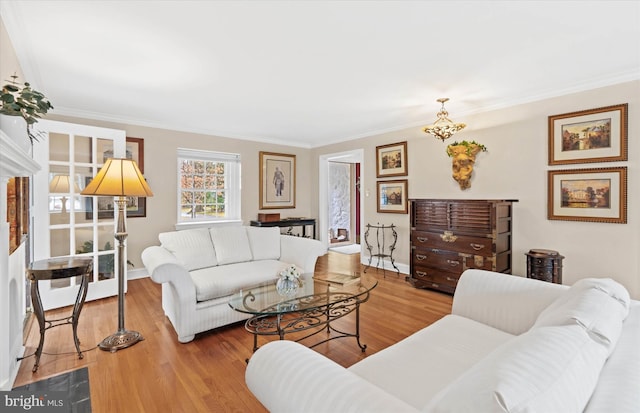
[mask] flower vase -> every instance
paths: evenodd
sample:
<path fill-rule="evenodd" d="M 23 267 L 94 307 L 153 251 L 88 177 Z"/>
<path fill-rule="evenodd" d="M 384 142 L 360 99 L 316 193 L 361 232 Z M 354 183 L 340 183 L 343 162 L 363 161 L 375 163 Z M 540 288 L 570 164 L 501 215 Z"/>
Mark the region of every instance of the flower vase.
<path fill-rule="evenodd" d="M 278 293 L 280 295 L 287 298 L 292 298 L 296 293 L 299 287 L 298 281 L 293 279 L 280 277 L 277 281 L 276 286 L 276 290 Z"/>

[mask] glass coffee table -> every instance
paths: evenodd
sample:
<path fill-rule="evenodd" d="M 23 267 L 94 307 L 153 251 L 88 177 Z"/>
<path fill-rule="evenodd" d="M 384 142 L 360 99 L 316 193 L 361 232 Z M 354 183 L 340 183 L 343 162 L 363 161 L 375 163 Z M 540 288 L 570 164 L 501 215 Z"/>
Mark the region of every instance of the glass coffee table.
<path fill-rule="evenodd" d="M 370 293 L 377 285 L 377 280 L 370 276 L 364 275 L 347 283 L 341 282 L 332 282 L 331 273 L 327 279 L 319 280 L 307 275 L 303 277 L 304 284 L 293 297 L 284 297 L 278 294 L 275 287 L 275 281 L 240 290 L 231 297 L 229 304 L 234 310 L 253 315 L 245 323 L 245 329 L 254 336 L 253 352 L 258 349 L 258 336 L 278 336 L 281 341 L 288 334 L 313 330 L 308 334 L 294 341 L 302 341 L 324 331 L 328 334 L 335 332 L 330 337 L 310 345 L 310 348 L 334 339 L 354 337 L 363 353 L 367 346 L 360 343 L 359 306 L 370 298 Z M 335 328 L 331 323 L 355 311 L 355 332 L 346 332 Z M 344 275 L 337 274 L 336 280 L 344 280 Z"/>

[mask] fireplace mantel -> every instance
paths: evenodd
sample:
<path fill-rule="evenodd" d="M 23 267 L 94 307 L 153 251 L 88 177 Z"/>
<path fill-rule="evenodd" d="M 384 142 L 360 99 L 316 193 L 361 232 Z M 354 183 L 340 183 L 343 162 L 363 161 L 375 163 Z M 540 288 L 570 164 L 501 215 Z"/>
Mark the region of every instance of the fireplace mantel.
<path fill-rule="evenodd" d="M 0 390 L 10 390 L 16 375 L 18 367 L 17 357 L 21 357 L 24 349 L 21 345 L 22 341 L 22 320 L 24 316 L 24 267 L 26 263 L 21 263 L 23 269 L 14 269 L 14 265 L 10 266 L 9 245 L 9 224 L 7 220 L 7 183 L 10 178 L 19 176 L 24 177 L 32 176 L 41 168 L 23 148 L 16 143 L 16 136 L 11 137 L 0 129 L 0 200 L 0 270 Z M 28 139 L 24 128 L 24 136 L 17 139 Z M 19 248 L 21 252 L 25 248 Z"/>

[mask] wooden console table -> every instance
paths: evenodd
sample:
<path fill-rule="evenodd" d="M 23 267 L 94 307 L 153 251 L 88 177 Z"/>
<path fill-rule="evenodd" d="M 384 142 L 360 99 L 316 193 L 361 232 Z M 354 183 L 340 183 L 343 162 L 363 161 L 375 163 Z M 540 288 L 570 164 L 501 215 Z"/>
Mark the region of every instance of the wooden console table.
<path fill-rule="evenodd" d="M 35 353 L 35 363 L 32 371 L 35 372 L 38 370 L 40 358 L 42 353 L 46 329 L 68 324 L 72 324 L 74 343 L 78 354 L 78 358 L 82 359 L 83 355 L 80 349 L 77 333 L 78 321 L 86 296 L 88 288 L 89 280 L 92 274 L 93 262 L 93 258 L 52 258 L 34 262 L 27 268 L 27 276 L 31 283 L 31 295 L 34 312 L 39 325 L 40 339 L 38 347 Z M 76 277 L 78 276 L 82 277 L 80 286 L 72 312 L 70 316 L 57 319 L 47 320 L 45 317 L 39 290 L 38 282 L 44 280 L 52 280 Z"/>
<path fill-rule="evenodd" d="M 251 226 L 264 227 L 280 227 L 289 228 L 287 232 L 288 235 L 294 235 L 291 231 L 293 227 L 298 226 L 302 227 L 302 236 L 307 238 L 306 227 L 308 226 L 312 226 L 312 239 L 316 239 L 316 220 L 312 218 L 286 218 L 278 221 L 272 221 L 268 222 L 264 221 L 257 221 L 253 220 L 249 222 Z"/>

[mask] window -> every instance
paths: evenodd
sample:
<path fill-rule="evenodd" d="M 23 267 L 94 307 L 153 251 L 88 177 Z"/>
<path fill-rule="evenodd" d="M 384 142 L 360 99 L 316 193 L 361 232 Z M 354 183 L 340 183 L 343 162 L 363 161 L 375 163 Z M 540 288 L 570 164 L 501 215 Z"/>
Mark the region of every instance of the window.
<path fill-rule="evenodd" d="M 227 153 L 185 149 L 178 148 L 178 224 L 221 221 L 240 220 L 240 155 Z"/>

